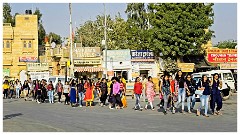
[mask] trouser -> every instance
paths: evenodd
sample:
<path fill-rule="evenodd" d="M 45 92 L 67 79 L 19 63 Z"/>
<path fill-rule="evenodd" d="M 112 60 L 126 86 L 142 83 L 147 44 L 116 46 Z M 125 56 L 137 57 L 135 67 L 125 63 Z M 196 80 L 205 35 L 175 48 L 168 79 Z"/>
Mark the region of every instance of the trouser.
<path fill-rule="evenodd" d="M 113 103 L 112 107 L 115 107 L 116 102 L 121 108 L 123 106 L 121 101 L 120 94 L 117 94 L 113 96 Z"/>
<path fill-rule="evenodd" d="M 4 93 L 4 98 L 8 98 L 8 89 L 4 89 L 3 95 Z"/>
<path fill-rule="evenodd" d="M 14 93 L 14 90 L 10 90 L 10 95 L 11 99 Z"/>
<path fill-rule="evenodd" d="M 19 98 L 20 97 L 19 93 L 20 95 L 20 88 L 16 88 L 16 98 Z"/>
<path fill-rule="evenodd" d="M 135 108 L 139 107 L 140 109 L 141 107 L 140 102 L 140 98 L 141 94 L 135 94 L 136 100 Z"/>
<path fill-rule="evenodd" d="M 46 91 L 44 90 L 42 90 L 42 101 L 44 104 L 46 97 Z"/>
<path fill-rule="evenodd" d="M 208 109 L 209 95 L 201 95 L 200 100 L 201 102 L 198 108 L 198 109 L 200 112 L 203 106 L 204 106 L 205 109 L 204 114 L 207 115 Z"/>
<path fill-rule="evenodd" d="M 179 88 L 178 93 L 178 102 L 176 107 L 177 109 L 180 104 L 181 102 L 182 104 L 182 110 L 184 110 L 185 97 L 186 93 L 185 92 L 185 88 Z"/>
<path fill-rule="evenodd" d="M 33 92 L 33 99 L 36 100 L 37 98 L 37 93 L 35 89 Z"/>
<path fill-rule="evenodd" d="M 53 95 L 53 91 L 48 91 L 49 101 L 49 103 L 53 103 L 54 101 Z"/>
<path fill-rule="evenodd" d="M 60 102 L 62 93 L 60 92 L 58 92 L 58 102 Z"/>
<path fill-rule="evenodd" d="M 65 99 L 64 103 L 67 104 L 70 102 L 70 97 L 67 95 L 70 93 L 64 93 Z"/>
<path fill-rule="evenodd" d="M 142 92 L 143 101 L 144 103 L 146 99 L 145 90 Z"/>
<path fill-rule="evenodd" d="M 168 95 L 164 94 L 163 96 L 164 100 L 164 110 L 166 111 L 167 110 L 168 100 L 170 96 L 168 93 Z"/>
<path fill-rule="evenodd" d="M 28 95 L 28 90 L 24 89 L 24 98 L 27 99 Z"/>
<path fill-rule="evenodd" d="M 210 107 L 213 113 L 214 113 L 215 107 L 215 103 L 217 103 L 217 107 L 216 110 L 219 111 L 222 107 L 222 98 L 220 94 L 212 94 L 211 97 Z"/>
<path fill-rule="evenodd" d="M 43 95 L 39 94 L 37 96 L 37 102 L 41 102 L 41 98 L 42 96 Z"/>
<path fill-rule="evenodd" d="M 193 108 L 194 108 L 196 100 L 195 98 L 195 94 L 194 94 L 191 96 L 187 97 L 187 101 L 188 111 L 192 110 L 190 109 Z M 192 100 L 192 105 L 191 103 Z"/>
<path fill-rule="evenodd" d="M 78 92 L 79 98 L 79 105 L 83 105 L 84 94 L 85 93 L 81 92 L 79 94 Z"/>

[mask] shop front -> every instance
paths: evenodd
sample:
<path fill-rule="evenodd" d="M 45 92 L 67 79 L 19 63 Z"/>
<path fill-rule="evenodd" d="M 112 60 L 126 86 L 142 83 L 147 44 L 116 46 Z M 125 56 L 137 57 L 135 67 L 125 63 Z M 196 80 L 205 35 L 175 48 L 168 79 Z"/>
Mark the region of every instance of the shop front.
<path fill-rule="evenodd" d="M 131 50 L 131 58 L 132 70 L 132 74 L 135 76 L 132 76 L 132 80 L 136 80 L 135 79 L 137 76 L 138 75 L 142 77 L 144 75 L 148 76 L 152 76 L 153 78 L 157 78 L 157 76 L 159 72 L 159 70 L 156 63 L 153 51 L 149 50 Z"/>
<path fill-rule="evenodd" d="M 74 75 L 76 78 L 80 78 L 81 76 L 85 79 L 90 78 L 101 78 L 103 73 L 104 69 L 102 66 L 102 60 L 100 51 L 100 47 L 76 47 L 75 49 L 74 47 L 73 55 L 74 71 Z"/>
<path fill-rule="evenodd" d="M 118 77 L 119 76 L 123 77 L 127 82 L 130 80 L 131 80 L 131 67 L 132 69 L 131 62 L 131 58 L 130 51 L 129 49 L 125 49 L 123 50 L 108 50 L 107 53 L 107 61 L 108 77 L 111 78 L 114 76 Z M 103 66 L 105 63 L 104 61 Z"/>

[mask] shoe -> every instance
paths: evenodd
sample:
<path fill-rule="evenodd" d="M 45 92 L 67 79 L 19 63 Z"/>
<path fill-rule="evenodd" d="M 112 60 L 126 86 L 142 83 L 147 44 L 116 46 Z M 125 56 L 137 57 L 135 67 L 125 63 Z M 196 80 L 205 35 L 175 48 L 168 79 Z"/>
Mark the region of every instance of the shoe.
<path fill-rule="evenodd" d="M 163 114 L 164 113 L 165 116 L 167 114 L 167 110 L 164 110 Z"/>
<path fill-rule="evenodd" d="M 197 116 L 200 116 L 200 112 L 197 108 Z"/>
<path fill-rule="evenodd" d="M 80 108 L 82 108 L 82 105 L 80 105 Z"/>
<path fill-rule="evenodd" d="M 188 113 L 191 114 L 192 113 L 189 109 Z"/>
<path fill-rule="evenodd" d="M 154 107 L 150 110 L 154 111 L 156 109 Z"/>
<path fill-rule="evenodd" d="M 205 117 L 209 117 L 209 115 L 204 115 Z"/>
<path fill-rule="evenodd" d="M 111 110 L 115 109 L 111 107 L 110 107 Z"/>
<path fill-rule="evenodd" d="M 26 99 L 23 100 L 28 101 Z"/>
<path fill-rule="evenodd" d="M 219 111 L 217 111 L 217 115 L 221 115 L 223 114 Z"/>
<path fill-rule="evenodd" d="M 175 108 L 173 106 L 172 114 L 175 114 Z"/>

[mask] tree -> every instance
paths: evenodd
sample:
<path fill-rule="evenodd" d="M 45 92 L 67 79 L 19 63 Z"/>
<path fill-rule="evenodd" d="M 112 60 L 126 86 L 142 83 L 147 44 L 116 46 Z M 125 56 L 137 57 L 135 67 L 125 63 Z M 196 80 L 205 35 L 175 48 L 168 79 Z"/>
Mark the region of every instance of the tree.
<path fill-rule="evenodd" d="M 216 46 L 216 47 L 226 49 L 226 48 L 231 49 L 235 49 L 236 45 L 237 47 L 237 42 L 228 40 L 228 41 L 219 42 Z"/>
<path fill-rule="evenodd" d="M 11 14 L 11 8 L 10 4 L 6 3 L 4 3 L 3 6 L 3 23 L 11 23 L 12 26 L 14 26 L 15 22 L 13 16 Z"/>
<path fill-rule="evenodd" d="M 42 19 L 42 14 L 38 8 L 37 7 L 34 13 L 34 15 L 37 15 L 38 21 L 38 44 L 40 45 L 44 45 L 45 44 L 44 40 L 46 35 L 46 32 L 42 23 L 41 17 Z"/>
<path fill-rule="evenodd" d="M 192 54 L 197 55 L 204 52 L 201 47 L 201 45 L 206 43 L 211 39 L 213 32 L 212 30 L 209 30 L 209 28 L 213 23 L 213 17 L 214 13 L 212 8 L 213 4 L 193 3 L 152 3 L 148 5 L 150 12 L 150 23 L 152 27 L 153 33 L 152 44 L 149 48 L 158 54 L 162 52 L 164 58 L 170 57 L 173 61 L 181 58 L 186 55 Z"/>
<path fill-rule="evenodd" d="M 57 44 L 61 44 L 62 43 L 61 36 L 56 34 L 52 32 L 50 32 L 47 37 L 48 37 L 50 43 L 55 42 Z"/>
<path fill-rule="evenodd" d="M 132 49 L 148 49 L 150 48 L 151 38 L 151 32 L 148 21 L 149 20 L 147 10 L 144 3 L 129 3 L 125 12 L 126 13 L 128 14 L 127 27 L 127 31 L 128 35 L 127 36 L 128 40 L 128 44 L 131 50 Z"/>
<path fill-rule="evenodd" d="M 75 41 L 78 42 L 82 42 L 83 47 L 84 46 L 93 47 L 100 47 L 103 49 L 105 48 L 103 47 L 101 42 L 104 38 L 104 16 L 102 15 L 98 15 L 95 21 L 88 21 L 86 22 L 78 28 L 75 36 L 80 38 L 75 38 Z M 111 15 L 107 15 L 107 43 L 108 49 L 124 49 L 128 48 L 127 43 L 126 26 L 126 22 L 121 17 L 119 13 L 118 16 L 117 14 L 113 20 L 110 16 Z"/>
<path fill-rule="evenodd" d="M 164 68 L 166 72 L 171 73 L 175 73 L 178 69 L 176 61 L 172 59 L 169 57 L 165 59 L 164 60 Z"/>

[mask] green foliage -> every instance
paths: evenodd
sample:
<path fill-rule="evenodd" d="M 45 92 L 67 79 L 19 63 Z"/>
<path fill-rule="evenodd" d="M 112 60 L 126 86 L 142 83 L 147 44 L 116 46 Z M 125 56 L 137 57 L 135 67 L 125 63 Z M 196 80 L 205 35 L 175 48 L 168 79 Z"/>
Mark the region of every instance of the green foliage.
<path fill-rule="evenodd" d="M 6 3 L 3 3 L 3 23 L 11 23 L 11 26 L 15 26 L 15 21 L 14 16 L 11 15 L 11 8 L 10 4 Z"/>
<path fill-rule="evenodd" d="M 204 31 L 209 28 L 213 23 L 213 10 L 212 8 L 213 4 L 193 3 L 153 3 L 148 5 L 150 12 L 150 23 L 152 26 L 153 33 L 152 44 L 150 48 L 151 49 L 156 52 L 162 52 L 164 57 L 171 57 L 172 59 L 176 59 L 182 57 L 186 55 L 193 54 L 197 55 L 202 50 L 201 45 L 206 43 L 212 38 L 213 31 L 209 30 L 209 33 Z"/>
<path fill-rule="evenodd" d="M 164 62 L 164 68 L 166 72 L 171 73 L 175 73 L 178 69 L 177 62 L 169 57 L 165 59 Z"/>
<path fill-rule="evenodd" d="M 104 16 L 102 16 L 98 15 L 95 21 L 88 21 L 86 22 L 78 28 L 75 40 L 77 42 L 82 42 L 83 47 L 84 46 L 93 47 L 100 47 L 104 50 L 104 46 L 102 46 L 102 41 L 104 38 Z M 110 16 L 109 14 L 107 17 L 107 43 L 108 49 L 124 49 L 128 48 L 127 42 L 126 27 L 126 22 L 121 17 L 119 13 L 113 20 Z"/>
<path fill-rule="evenodd" d="M 128 44 L 130 49 L 148 49 L 150 48 L 151 38 L 151 30 L 149 30 L 148 19 L 148 15 L 146 11 L 145 4 L 143 3 L 129 3 L 125 12 L 126 13 L 128 14 L 127 27 L 127 34 Z"/>
<path fill-rule="evenodd" d="M 232 41 L 228 40 L 228 41 L 219 42 L 216 46 L 216 47 L 226 49 L 226 48 L 231 49 L 235 49 L 236 45 L 237 47 L 237 42 Z"/>
<path fill-rule="evenodd" d="M 47 37 L 49 38 L 47 39 L 51 39 L 49 41 L 50 43 L 55 42 L 57 44 L 61 44 L 62 43 L 61 36 L 56 34 L 52 32 L 50 32 Z"/>
<path fill-rule="evenodd" d="M 37 15 L 38 21 L 38 44 L 40 45 L 44 45 L 45 43 L 44 38 L 45 40 L 46 32 L 42 23 L 41 17 L 42 19 L 42 14 L 38 8 L 36 8 L 35 12 L 32 14 Z"/>

